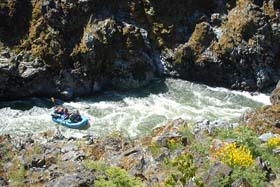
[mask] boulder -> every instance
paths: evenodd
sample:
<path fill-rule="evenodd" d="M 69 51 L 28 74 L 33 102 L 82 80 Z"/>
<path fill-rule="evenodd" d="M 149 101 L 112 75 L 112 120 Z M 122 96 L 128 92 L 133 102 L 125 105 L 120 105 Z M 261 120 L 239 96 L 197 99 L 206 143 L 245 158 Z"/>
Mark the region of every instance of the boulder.
<path fill-rule="evenodd" d="M 8 186 L 8 183 L 4 178 L 0 177 L 0 185 L 1 187 L 5 187 Z"/>
<path fill-rule="evenodd" d="M 198 57 L 198 55 L 202 53 L 208 48 L 215 37 L 215 35 L 212 28 L 210 24 L 206 22 L 202 22 L 202 23 L 197 24 L 193 33 L 188 42 L 188 43 L 193 50 L 195 55 L 197 59 Z"/>
<path fill-rule="evenodd" d="M 45 187 L 59 187 L 63 186 L 72 187 L 82 186 L 87 187 L 93 186 L 94 180 L 94 176 L 91 172 L 83 171 L 84 172 L 70 173 L 65 173 L 65 174 L 53 179 L 45 184 Z"/>
<path fill-rule="evenodd" d="M 157 155 L 156 155 L 154 159 L 156 160 L 154 161 L 161 162 L 165 160 L 163 159 L 170 158 L 170 150 L 169 149 L 165 147 L 161 147 L 159 152 L 161 152 Z"/>
<path fill-rule="evenodd" d="M 280 148 L 276 148 L 278 149 L 273 149 L 273 153 L 276 155 L 280 155 Z"/>
<path fill-rule="evenodd" d="M 276 87 L 272 92 L 270 98 L 271 103 L 274 105 L 280 104 L 279 99 L 280 101 L 280 81 L 279 81 Z"/>
<path fill-rule="evenodd" d="M 217 163 L 216 163 L 212 166 L 210 168 L 206 174 L 204 175 L 203 180 L 204 183 L 206 187 L 212 187 L 216 177 L 222 177 L 229 176 L 232 172 L 232 168 L 231 168 L 228 166 L 219 162 Z"/>
<path fill-rule="evenodd" d="M 279 116 L 280 105 L 269 105 L 258 109 L 250 111 L 251 112 L 246 113 L 246 119 L 243 119 L 246 125 L 250 126 L 251 127 L 259 134 L 264 134 L 265 141 L 267 139 L 266 136 L 269 137 L 273 134 L 267 134 L 265 133 L 270 132 L 274 134 L 280 134 L 279 121 Z"/>
<path fill-rule="evenodd" d="M 122 157 L 120 157 L 119 163 L 118 165 L 127 170 L 128 170 L 129 173 L 134 176 L 138 175 L 141 176 L 145 176 L 144 173 L 149 165 L 150 161 L 151 158 L 147 155 L 144 149 L 142 148 L 137 149 L 133 148 L 132 150 L 128 150 Z"/>
<path fill-rule="evenodd" d="M 276 174 L 273 172 L 271 167 L 269 161 L 263 161 L 262 158 L 258 157 L 256 159 L 256 163 L 260 168 L 260 169 L 266 173 L 266 179 L 267 181 L 271 181 L 275 179 L 276 179 Z"/>
<path fill-rule="evenodd" d="M 77 151 L 78 149 L 78 147 L 73 143 L 68 143 L 62 146 L 64 147 L 61 148 L 61 152 L 64 153 L 72 151 Z"/>
<path fill-rule="evenodd" d="M 42 168 L 46 167 L 46 161 L 44 156 L 42 155 L 33 155 L 31 158 L 31 160 L 29 164 L 28 163 L 28 168 Z"/>
<path fill-rule="evenodd" d="M 215 129 L 226 128 L 230 127 L 231 125 L 224 121 L 220 120 L 210 121 L 206 119 L 202 120 L 196 121 L 192 128 L 192 133 L 195 134 L 207 132 L 207 133 L 211 134 Z"/>
<path fill-rule="evenodd" d="M 134 25 L 123 22 L 119 22 L 113 19 L 109 19 L 102 20 L 90 20 L 87 26 L 79 46 L 72 54 L 73 59 L 79 63 L 87 69 L 87 73 L 98 77 L 102 75 L 103 79 L 103 88 L 108 86 L 120 89 L 136 88 L 147 84 L 154 78 L 157 70 L 155 61 L 152 54 L 153 50 L 150 45 L 147 35 L 147 31 Z"/>
<path fill-rule="evenodd" d="M 182 141 L 183 136 L 179 133 L 180 127 L 181 127 L 188 124 L 187 123 L 185 120 L 181 119 L 177 119 L 167 123 L 167 125 L 163 127 L 161 127 L 154 129 L 153 139 L 152 141 L 157 143 L 159 146 L 163 147 L 167 147 L 168 145 L 168 140 L 172 140 L 170 139 Z"/>
<path fill-rule="evenodd" d="M 272 132 L 268 132 L 263 134 L 258 138 L 263 142 L 265 142 L 269 139 L 275 137 L 275 134 L 271 133 Z"/>
<path fill-rule="evenodd" d="M 0 54 L 1 60 L 3 59 L 1 58 L 9 59 L 11 56 L 10 51 L 7 49 L 5 49 L 1 51 Z"/>
<path fill-rule="evenodd" d="M 86 156 L 85 152 L 83 151 L 70 151 L 65 153 L 64 153 L 61 158 L 62 161 L 66 161 L 70 160 L 73 161 L 84 160 Z"/>
<path fill-rule="evenodd" d="M 65 138 L 61 132 L 62 131 L 58 130 L 56 131 L 55 132 L 55 133 L 52 137 L 53 140 L 63 140 Z"/>

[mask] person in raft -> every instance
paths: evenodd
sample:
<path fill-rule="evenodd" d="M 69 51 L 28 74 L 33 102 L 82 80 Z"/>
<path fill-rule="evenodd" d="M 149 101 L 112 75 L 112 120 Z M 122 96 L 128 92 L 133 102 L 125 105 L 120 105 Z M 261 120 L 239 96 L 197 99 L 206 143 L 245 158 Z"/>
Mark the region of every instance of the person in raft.
<path fill-rule="evenodd" d="M 56 106 L 55 109 L 55 113 L 58 114 L 62 115 L 64 112 L 64 108 L 61 106 Z"/>
<path fill-rule="evenodd" d="M 69 118 L 68 108 L 67 110 L 66 106 L 64 109 L 63 107 L 63 112 L 62 116 L 61 116 L 64 120 Z"/>
<path fill-rule="evenodd" d="M 69 113 L 67 108 L 65 107 L 60 106 L 56 106 L 55 111 L 54 113 L 58 115 L 55 115 L 55 117 L 59 117 L 64 119 L 65 120 L 69 118 L 71 122 L 76 123 L 82 120 L 81 116 L 78 110 L 70 114 Z"/>
<path fill-rule="evenodd" d="M 71 122 L 77 123 L 78 122 L 82 120 L 81 116 L 78 110 L 77 111 L 72 113 L 69 117 Z"/>
<path fill-rule="evenodd" d="M 56 106 L 55 108 L 54 115 L 55 113 L 54 117 L 60 117 L 58 118 L 68 119 L 69 117 L 68 109 L 65 107 L 60 106 Z"/>

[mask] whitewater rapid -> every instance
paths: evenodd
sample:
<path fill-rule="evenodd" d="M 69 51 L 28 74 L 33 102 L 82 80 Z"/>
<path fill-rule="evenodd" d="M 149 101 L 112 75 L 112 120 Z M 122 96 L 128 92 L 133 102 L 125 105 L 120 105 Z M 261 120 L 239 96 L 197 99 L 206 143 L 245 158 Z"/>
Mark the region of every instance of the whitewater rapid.
<path fill-rule="evenodd" d="M 270 104 L 269 97 L 264 94 L 252 94 L 248 92 L 244 92 L 234 91 L 223 88 L 215 88 L 182 80 L 168 79 L 164 82 L 156 82 L 144 88 L 127 92 L 106 92 L 99 96 L 95 96 L 88 98 L 78 99 L 74 102 L 63 103 L 66 106 L 70 106 L 80 110 L 80 112 L 89 118 L 90 124 L 88 128 L 81 130 L 70 129 L 56 124 L 51 120 L 50 113 L 53 108 L 52 103 L 47 99 L 34 98 L 22 101 L 4 102 L 0 102 L 0 134 L 16 134 L 20 135 L 55 129 L 59 129 L 65 136 L 69 136 L 74 133 L 85 134 L 91 134 L 101 136 L 106 134 L 115 130 L 121 131 L 129 136 L 134 137 L 148 133 L 155 127 L 165 123 L 169 119 L 181 118 L 192 121 L 197 121 L 205 119 L 214 120 L 221 120 L 230 123 L 236 123 L 244 112 L 249 109 L 259 107 L 265 104 Z"/>

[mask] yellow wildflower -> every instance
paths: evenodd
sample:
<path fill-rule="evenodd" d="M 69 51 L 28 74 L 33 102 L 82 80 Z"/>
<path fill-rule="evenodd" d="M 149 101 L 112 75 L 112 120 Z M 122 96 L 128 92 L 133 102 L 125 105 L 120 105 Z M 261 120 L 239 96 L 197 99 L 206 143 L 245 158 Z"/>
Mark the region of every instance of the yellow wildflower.
<path fill-rule="evenodd" d="M 280 145 L 280 136 L 276 136 L 276 137 L 269 138 L 267 142 L 266 143 L 267 146 L 272 147 L 277 147 L 275 146 Z"/>
<path fill-rule="evenodd" d="M 168 139 L 167 142 L 167 144 L 172 145 L 176 143 L 176 140 L 174 139 Z"/>
<path fill-rule="evenodd" d="M 253 163 L 253 159 L 250 151 L 246 146 L 240 145 L 242 146 L 237 146 L 236 143 L 229 143 L 220 148 L 217 152 L 216 155 L 221 161 L 231 166 L 242 166 L 246 167 L 252 164 Z"/>

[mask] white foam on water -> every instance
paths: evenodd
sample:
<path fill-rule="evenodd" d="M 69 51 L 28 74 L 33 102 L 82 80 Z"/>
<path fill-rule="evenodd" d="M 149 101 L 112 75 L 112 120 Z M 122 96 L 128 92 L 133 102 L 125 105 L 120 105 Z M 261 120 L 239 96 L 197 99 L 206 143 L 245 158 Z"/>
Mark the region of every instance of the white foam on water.
<path fill-rule="evenodd" d="M 45 110 L 39 110 L 34 107 L 34 108 L 31 109 L 23 112 L 19 110 L 10 109 L 10 108 L 6 109 L 5 112 L 1 109 L 0 110 L 0 124 L 4 124 L 5 125 L 0 125 L 0 134 L 8 134 L 8 133 L 12 134 L 14 133 L 23 135 L 27 133 L 30 133 L 34 131 L 37 132 L 49 129 L 54 129 L 54 126 L 45 127 L 44 124 L 50 124 L 51 122 L 49 111 L 44 109 Z"/>
<path fill-rule="evenodd" d="M 266 94 L 260 93 L 252 93 L 244 91 L 229 90 L 229 89 L 218 87 L 212 88 L 214 87 L 209 87 L 207 88 L 214 91 L 223 92 L 227 92 L 239 95 L 241 95 L 247 98 L 252 100 L 266 105 L 270 105 L 271 104 L 270 100 L 270 96 Z"/>
<path fill-rule="evenodd" d="M 248 92 L 244 92 L 243 90 L 243 92 L 233 91 L 233 93 L 241 94 L 242 95 L 252 100 L 256 101 L 260 103 L 262 103 L 266 105 L 271 105 L 270 98 L 271 97 L 267 95 L 262 93 L 258 93 L 253 95 L 252 94 Z"/>
<path fill-rule="evenodd" d="M 84 115 L 88 117 L 90 125 L 88 129 L 80 130 L 70 129 L 53 123 L 49 114 L 53 110 L 42 107 L 33 107 L 24 111 L 20 110 L 15 110 L 8 107 L 0 109 L 0 134 L 9 133 L 21 134 L 41 131 L 49 129 L 58 129 L 67 137 L 79 133 L 81 137 L 84 134 L 105 135 L 114 130 L 119 130 L 132 137 L 145 134 L 149 132 L 155 127 L 160 125 L 171 119 L 181 118 L 195 121 L 203 119 L 227 121 L 233 123 L 238 122 L 239 118 L 245 110 L 262 106 L 262 104 L 269 104 L 269 100 L 268 96 L 261 94 L 252 96 L 249 92 L 243 92 L 233 91 L 223 88 L 214 88 L 181 80 L 167 79 L 164 85 L 159 85 L 168 88 L 164 90 L 154 93 L 154 89 L 160 88 L 157 84 L 150 87 L 136 91 L 126 92 L 108 92 L 101 96 L 78 100 L 80 101 L 64 103 L 65 106 L 70 106 L 79 110 Z"/>

